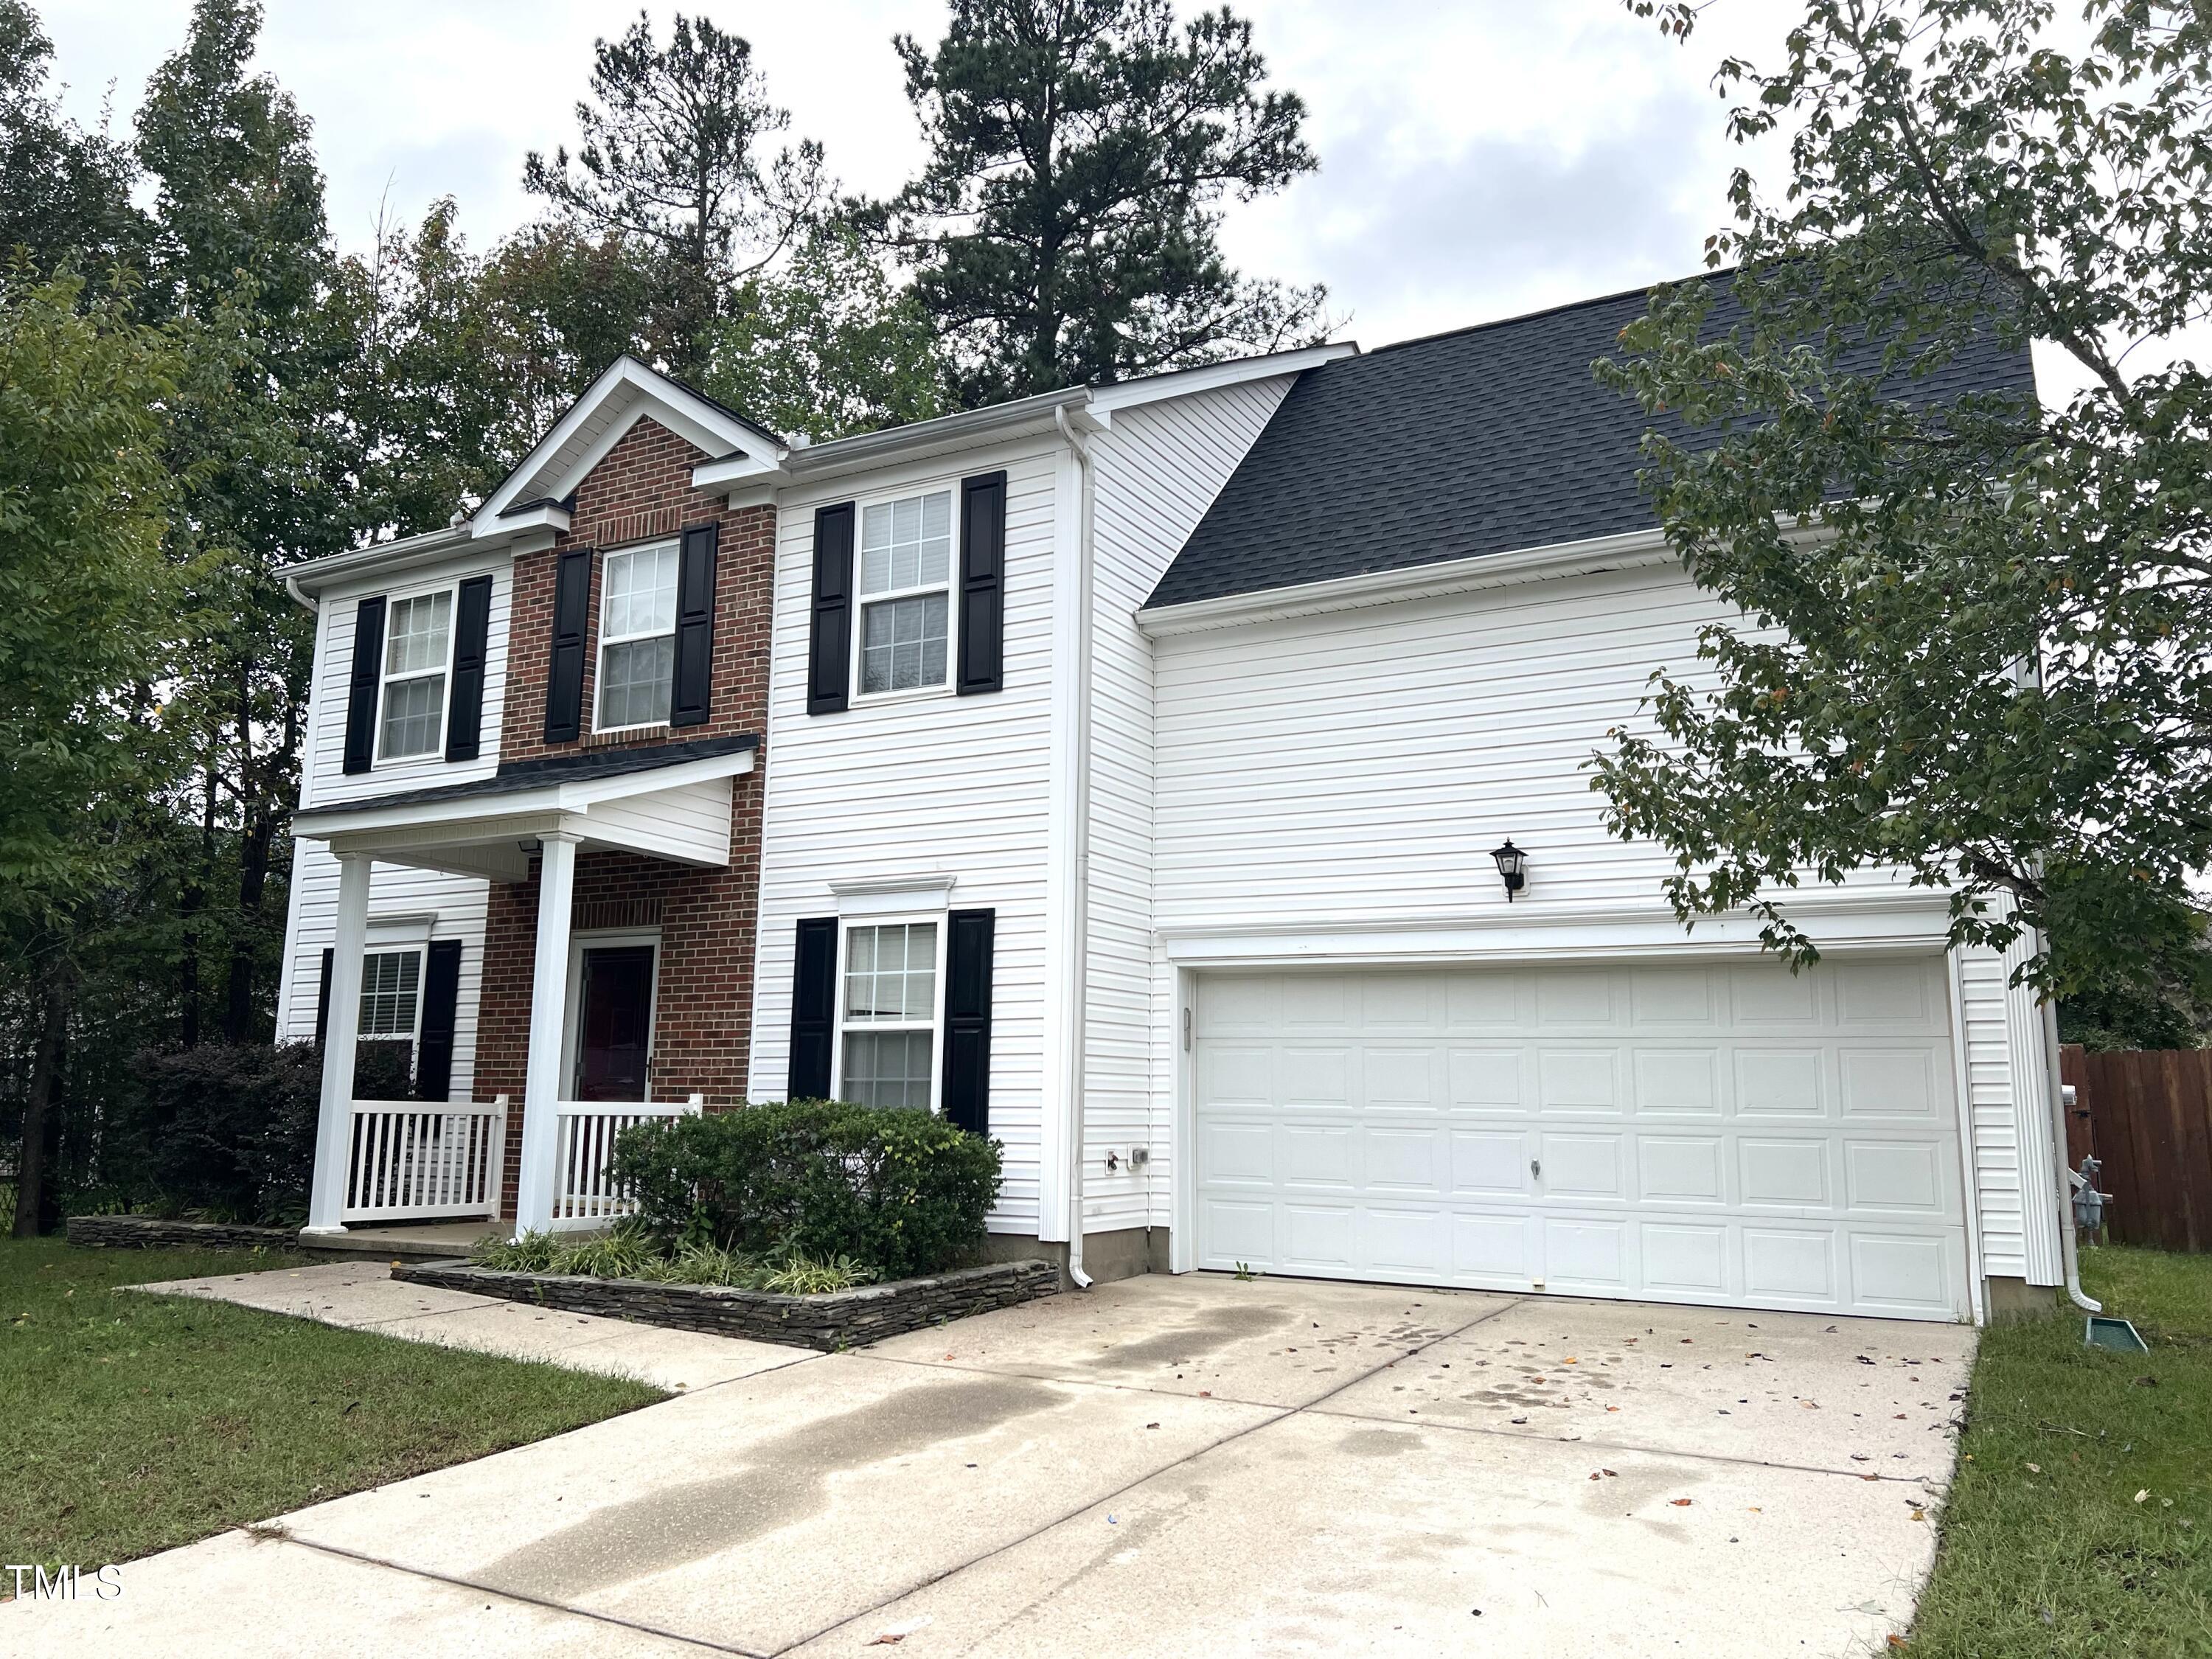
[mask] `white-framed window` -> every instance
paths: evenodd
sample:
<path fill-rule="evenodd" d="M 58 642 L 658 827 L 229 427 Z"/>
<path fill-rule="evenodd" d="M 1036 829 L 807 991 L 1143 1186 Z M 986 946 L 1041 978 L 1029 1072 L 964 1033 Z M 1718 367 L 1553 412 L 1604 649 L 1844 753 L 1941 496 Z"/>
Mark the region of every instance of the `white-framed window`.
<path fill-rule="evenodd" d="M 378 760 L 390 761 L 436 755 L 443 747 L 447 683 L 453 641 L 453 590 L 446 588 L 393 599 L 388 605 L 381 684 L 380 687 Z"/>
<path fill-rule="evenodd" d="M 363 1038 L 416 1038 L 419 1029 L 422 952 L 411 948 L 396 951 L 372 951 L 365 954 L 360 997 L 358 1035 Z"/>
<path fill-rule="evenodd" d="M 952 493 L 950 489 L 867 504 L 862 508 L 860 539 L 859 619 L 855 694 L 862 697 L 942 688 L 947 684 L 951 645 Z"/>
<path fill-rule="evenodd" d="M 600 618 L 594 730 L 605 732 L 667 724 L 671 709 L 679 558 L 677 543 L 617 550 L 605 556 Z"/>
<path fill-rule="evenodd" d="M 832 1091 L 837 1098 L 864 1105 L 931 1109 L 934 1107 L 944 929 L 938 920 L 847 923 L 843 936 L 836 1068 Z"/>

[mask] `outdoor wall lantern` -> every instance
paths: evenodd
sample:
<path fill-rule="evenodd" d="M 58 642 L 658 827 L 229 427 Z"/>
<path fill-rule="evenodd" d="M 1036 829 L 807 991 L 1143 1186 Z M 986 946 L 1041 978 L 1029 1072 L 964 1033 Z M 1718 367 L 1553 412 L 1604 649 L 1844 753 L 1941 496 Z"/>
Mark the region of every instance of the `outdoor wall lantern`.
<path fill-rule="evenodd" d="M 1504 887 L 1509 902 L 1525 884 L 1524 867 L 1525 855 L 1509 838 L 1492 854 Z"/>

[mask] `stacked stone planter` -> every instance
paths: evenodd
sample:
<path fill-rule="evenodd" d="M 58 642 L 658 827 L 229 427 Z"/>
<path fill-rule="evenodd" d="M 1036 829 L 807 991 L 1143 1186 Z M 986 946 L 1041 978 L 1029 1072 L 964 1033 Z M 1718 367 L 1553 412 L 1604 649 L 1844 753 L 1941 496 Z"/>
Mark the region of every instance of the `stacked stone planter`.
<path fill-rule="evenodd" d="M 1060 1270 L 1051 1262 L 1030 1260 L 991 1264 L 921 1278 L 820 1295 L 793 1296 L 730 1288 L 496 1270 L 468 1264 L 426 1263 L 394 1265 L 394 1279 L 646 1324 L 828 1350 L 853 1347 L 1057 1292 Z"/>
<path fill-rule="evenodd" d="M 253 1248 L 279 1249 L 296 1249 L 298 1237 L 294 1230 L 246 1224 L 172 1220 L 130 1214 L 69 1217 L 65 1224 L 65 1237 L 70 1244 L 93 1248 L 135 1249 L 186 1248 L 220 1249 Z"/>

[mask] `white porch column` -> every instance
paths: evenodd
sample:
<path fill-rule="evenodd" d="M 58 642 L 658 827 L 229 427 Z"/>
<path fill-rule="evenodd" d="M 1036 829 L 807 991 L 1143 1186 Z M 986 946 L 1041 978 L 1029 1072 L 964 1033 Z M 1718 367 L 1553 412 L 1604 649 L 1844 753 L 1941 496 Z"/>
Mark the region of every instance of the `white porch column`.
<path fill-rule="evenodd" d="M 324 1045 L 320 1106 L 307 1231 L 343 1233 L 342 1216 L 350 1148 L 351 1110 L 372 861 L 366 854 L 340 853 L 338 898 Z"/>
<path fill-rule="evenodd" d="M 541 862 L 515 1230 L 517 1233 L 550 1229 L 555 1197 L 557 1111 L 560 1093 L 575 848 L 573 838 L 550 834 L 541 837 Z"/>

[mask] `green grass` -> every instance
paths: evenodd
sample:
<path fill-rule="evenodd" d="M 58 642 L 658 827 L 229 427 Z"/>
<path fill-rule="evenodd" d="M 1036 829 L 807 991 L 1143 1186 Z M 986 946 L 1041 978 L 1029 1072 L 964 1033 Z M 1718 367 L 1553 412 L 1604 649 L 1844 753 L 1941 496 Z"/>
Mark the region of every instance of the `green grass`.
<path fill-rule="evenodd" d="M 2084 1286 L 2113 1314 L 2131 1319 L 2153 1345 L 2149 1354 L 2119 1354 L 2084 1346 L 2080 1311 L 1985 1332 L 1974 1374 L 1959 1475 L 1942 1514 L 1938 1560 L 1906 1650 L 1917 1659 L 2165 1659 L 2212 1655 L 2212 1258 L 2109 1247 L 2083 1252 Z"/>
<path fill-rule="evenodd" d="M 220 1303 L 141 1294 L 117 1285 L 299 1265 L 298 1257 L 232 1251 L 73 1249 L 56 1240 L 0 1241 L 0 1560 L 94 1566 L 134 1558 L 293 1509 L 570 1430 L 663 1397 L 642 1384 L 331 1327 Z"/>

